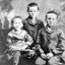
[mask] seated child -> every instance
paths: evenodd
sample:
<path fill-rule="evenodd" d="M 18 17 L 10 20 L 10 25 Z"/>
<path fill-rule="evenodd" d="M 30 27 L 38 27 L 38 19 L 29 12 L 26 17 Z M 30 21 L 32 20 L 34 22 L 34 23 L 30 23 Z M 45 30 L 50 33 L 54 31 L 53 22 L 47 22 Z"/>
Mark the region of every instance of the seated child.
<path fill-rule="evenodd" d="M 49 41 L 49 43 L 48 47 L 51 53 L 53 53 L 53 57 L 48 60 L 50 61 L 48 61 L 50 65 L 54 65 L 63 64 L 63 62 L 60 62 L 62 57 L 62 61 L 63 59 L 65 62 L 65 50 L 61 49 L 64 48 L 65 48 L 65 34 L 63 30 L 60 26 L 61 25 L 58 21 L 58 17 L 59 17 L 57 12 L 53 11 L 48 11 L 46 15 L 46 24 L 47 22 L 46 30 L 48 37 L 47 37 Z"/>
<path fill-rule="evenodd" d="M 9 52 L 7 54 L 9 59 L 13 58 L 13 61 L 14 65 L 18 65 L 19 61 L 20 53 L 20 51 L 25 51 L 27 47 L 31 45 L 33 42 L 32 38 L 31 37 L 23 28 L 23 23 L 20 16 L 17 16 L 13 18 L 11 22 L 12 26 L 12 28 L 10 32 L 8 33 L 7 40 L 8 43 L 7 46 L 9 49 L 8 48 L 9 51 L 6 50 L 6 52 Z"/>

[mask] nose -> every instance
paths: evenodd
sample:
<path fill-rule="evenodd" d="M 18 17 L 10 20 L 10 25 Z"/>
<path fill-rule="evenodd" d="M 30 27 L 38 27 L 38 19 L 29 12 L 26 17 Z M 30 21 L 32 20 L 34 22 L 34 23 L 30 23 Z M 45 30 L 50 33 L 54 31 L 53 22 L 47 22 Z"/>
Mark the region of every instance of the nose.
<path fill-rule="evenodd" d="M 18 23 L 17 26 L 18 27 L 19 27 Z"/>
<path fill-rule="evenodd" d="M 32 15 L 34 15 L 34 12 L 32 12 Z"/>
<path fill-rule="evenodd" d="M 51 24 L 51 20 L 50 19 L 49 24 Z"/>

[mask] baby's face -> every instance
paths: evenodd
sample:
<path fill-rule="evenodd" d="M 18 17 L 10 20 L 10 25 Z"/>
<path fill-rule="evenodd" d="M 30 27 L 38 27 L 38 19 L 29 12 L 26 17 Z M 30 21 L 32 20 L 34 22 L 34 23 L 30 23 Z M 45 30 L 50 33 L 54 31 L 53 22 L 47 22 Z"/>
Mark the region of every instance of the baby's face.
<path fill-rule="evenodd" d="M 29 11 L 28 12 L 29 16 L 33 17 L 31 18 L 36 18 L 38 16 L 39 10 L 38 12 L 38 7 L 36 6 L 31 6 L 33 7 L 29 7 Z"/>
<path fill-rule="evenodd" d="M 57 24 L 57 15 L 53 13 L 49 13 L 51 14 L 47 14 L 47 18 L 46 19 L 47 23 L 49 26 L 53 26 Z"/>
<path fill-rule="evenodd" d="M 16 18 L 15 20 L 14 18 L 13 26 L 16 30 L 20 30 L 23 26 L 23 24 L 20 18 Z"/>

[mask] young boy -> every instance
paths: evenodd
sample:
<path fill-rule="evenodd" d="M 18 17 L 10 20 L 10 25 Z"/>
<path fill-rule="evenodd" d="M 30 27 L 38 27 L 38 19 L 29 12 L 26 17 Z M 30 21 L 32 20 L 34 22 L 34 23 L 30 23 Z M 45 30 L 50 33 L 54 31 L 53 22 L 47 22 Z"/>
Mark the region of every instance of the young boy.
<path fill-rule="evenodd" d="M 49 59 L 49 64 L 52 65 L 58 65 L 60 60 L 60 57 L 61 56 L 62 59 L 63 57 L 65 53 L 65 52 L 62 51 L 62 48 L 65 48 L 65 36 L 64 32 L 60 27 L 60 25 L 58 21 L 58 14 L 54 11 L 51 11 L 47 12 L 46 16 L 46 20 L 45 18 L 47 24 L 46 29 L 46 31 L 48 35 L 48 37 L 47 37 L 49 41 L 49 46 L 48 46 L 51 53 L 55 55 L 53 57 Z M 50 57 L 50 55 L 46 55 L 49 57 Z M 56 54 L 61 54 L 59 57 L 59 55 Z"/>
<path fill-rule="evenodd" d="M 12 24 L 12 28 L 10 32 L 8 34 L 7 40 L 8 44 L 7 45 L 9 49 L 8 48 L 9 52 L 8 54 L 7 52 L 7 54 L 10 60 L 11 56 L 13 59 L 13 63 L 14 65 L 18 65 L 20 56 L 20 51 L 22 51 L 27 50 L 25 49 L 33 43 L 33 41 L 31 37 L 23 28 L 23 24 L 22 20 L 20 16 L 17 16 L 13 18 L 11 22 Z"/>
<path fill-rule="evenodd" d="M 39 13 L 39 7 L 37 3 L 30 3 L 27 7 L 27 12 L 29 16 L 23 21 L 24 25 L 24 29 L 28 31 L 27 32 L 32 36 L 34 42 L 31 47 L 32 51 L 33 50 L 30 54 L 34 55 L 35 50 L 35 46 L 36 47 L 40 44 L 37 44 L 37 39 L 38 33 L 41 28 L 44 28 L 43 22 L 37 18 L 37 17 Z M 33 61 L 32 60 L 32 62 L 33 62 Z"/>
<path fill-rule="evenodd" d="M 38 3 L 30 3 L 27 8 L 28 16 L 29 14 L 28 18 L 27 18 L 23 21 L 24 25 L 24 29 L 27 30 L 27 31 L 33 38 L 36 44 L 37 34 L 40 28 L 41 29 L 43 26 L 44 28 L 43 23 L 43 22 L 37 18 L 39 12 L 39 8 L 37 4 Z"/>

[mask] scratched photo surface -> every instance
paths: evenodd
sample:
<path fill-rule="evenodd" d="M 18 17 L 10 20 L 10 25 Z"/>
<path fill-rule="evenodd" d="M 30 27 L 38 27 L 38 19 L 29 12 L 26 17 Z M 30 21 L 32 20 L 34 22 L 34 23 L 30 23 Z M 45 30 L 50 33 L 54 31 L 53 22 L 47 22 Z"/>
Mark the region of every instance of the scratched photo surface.
<path fill-rule="evenodd" d="M 59 16 L 58 21 L 60 24 L 60 29 L 61 27 L 64 31 L 65 33 L 65 0 L 0 0 L 0 65 L 12 65 L 12 60 L 8 61 L 7 62 L 7 58 L 4 52 L 6 48 L 5 43 L 6 45 L 6 36 L 8 32 L 8 30 L 11 26 L 11 20 L 14 16 L 18 16 L 18 15 L 22 17 L 22 19 L 24 19 L 28 16 L 27 11 L 27 5 L 32 2 L 34 2 L 38 3 L 40 10 L 40 12 L 38 18 L 44 21 L 43 22 L 46 26 L 45 19 L 45 15 L 47 11 L 51 10 L 55 10 L 58 14 Z M 27 64 L 29 63 L 24 61 L 23 60 L 22 58 L 19 64 L 20 65 L 33 65 L 35 64 L 31 62 L 31 64 Z M 3 57 L 2 59 L 3 55 L 5 55 L 4 59 Z M 28 59 L 27 61 L 29 61 Z"/>

